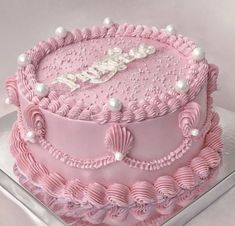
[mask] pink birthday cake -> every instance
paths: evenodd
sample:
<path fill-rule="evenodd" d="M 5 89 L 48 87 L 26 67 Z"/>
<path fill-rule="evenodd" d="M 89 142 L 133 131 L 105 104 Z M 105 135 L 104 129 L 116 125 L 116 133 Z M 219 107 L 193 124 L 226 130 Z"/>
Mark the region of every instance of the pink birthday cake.
<path fill-rule="evenodd" d="M 16 105 L 18 110 L 17 120 L 13 126 L 10 141 L 11 152 L 16 161 L 14 170 L 21 184 L 25 187 L 70 225 L 113 225 L 124 226 L 157 225 L 176 211 L 191 202 L 200 192 L 203 187 L 210 179 L 220 164 L 222 145 L 218 114 L 213 111 L 211 94 L 216 90 L 218 67 L 207 62 L 204 50 L 188 38 L 177 33 L 172 24 L 163 29 L 138 25 L 112 23 L 112 19 L 106 18 L 102 26 L 69 31 L 62 27 L 56 29 L 55 36 L 39 43 L 34 47 L 19 56 L 17 72 L 5 82 L 8 95 L 6 102 Z"/>

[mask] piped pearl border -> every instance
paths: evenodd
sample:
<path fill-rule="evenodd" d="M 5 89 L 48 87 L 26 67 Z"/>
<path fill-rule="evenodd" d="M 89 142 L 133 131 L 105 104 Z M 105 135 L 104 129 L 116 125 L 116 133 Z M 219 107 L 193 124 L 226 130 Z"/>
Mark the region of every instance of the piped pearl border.
<path fill-rule="evenodd" d="M 200 92 L 201 88 L 205 81 L 208 70 L 208 65 L 205 60 L 197 61 L 193 60 L 191 54 L 196 45 L 189 39 L 178 34 L 174 35 L 168 34 L 164 30 L 159 30 L 155 27 L 150 28 L 146 26 L 138 25 L 137 26 L 128 24 L 118 25 L 116 24 L 109 27 L 95 27 L 91 29 L 85 29 L 81 30 L 77 29 L 72 32 L 67 31 L 65 37 L 60 37 L 50 38 L 46 41 L 41 42 L 26 53 L 30 60 L 30 64 L 20 67 L 17 72 L 18 86 L 24 96 L 30 101 L 38 105 L 42 108 L 65 117 L 78 120 L 94 121 L 102 124 L 110 122 L 126 122 L 141 121 L 146 119 L 158 117 L 177 110 L 187 102 L 192 100 Z M 77 106 L 67 104 L 65 96 L 58 96 L 54 91 L 50 91 L 47 97 L 42 98 L 35 95 L 33 91 L 37 82 L 36 75 L 36 70 L 41 59 L 47 55 L 64 46 L 79 42 L 86 40 L 108 37 L 120 37 L 118 36 L 129 37 L 140 37 L 155 40 L 166 44 L 176 49 L 182 54 L 192 60 L 191 67 L 191 71 L 198 71 L 193 75 L 188 75 L 188 83 L 190 87 L 187 93 L 180 94 L 174 91 L 165 94 L 166 97 L 161 100 L 156 96 L 153 100 L 143 106 L 137 102 L 132 103 L 130 106 L 125 106 L 122 111 L 116 112 L 111 112 L 106 105 L 104 106 L 92 106 L 92 108 L 87 108 L 77 109 Z"/>

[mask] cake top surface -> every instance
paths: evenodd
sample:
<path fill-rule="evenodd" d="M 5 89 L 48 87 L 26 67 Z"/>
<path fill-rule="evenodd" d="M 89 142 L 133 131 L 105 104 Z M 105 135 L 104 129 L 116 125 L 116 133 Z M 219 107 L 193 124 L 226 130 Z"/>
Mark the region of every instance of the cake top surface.
<path fill-rule="evenodd" d="M 101 123 L 114 122 L 132 122 L 157 117 L 176 110 L 185 104 L 199 92 L 207 74 L 208 66 L 203 51 L 187 38 L 176 34 L 172 27 L 160 30 L 154 27 L 150 28 L 145 26 L 123 25 L 112 24 L 111 26 L 95 27 L 91 29 L 76 30 L 69 32 L 62 28 L 57 29 L 57 37 L 49 38 L 47 42 L 41 42 L 25 54 L 28 60 L 26 65 L 20 65 L 18 72 L 21 90 L 29 100 L 37 104 L 42 108 L 71 119 L 94 121 Z"/>

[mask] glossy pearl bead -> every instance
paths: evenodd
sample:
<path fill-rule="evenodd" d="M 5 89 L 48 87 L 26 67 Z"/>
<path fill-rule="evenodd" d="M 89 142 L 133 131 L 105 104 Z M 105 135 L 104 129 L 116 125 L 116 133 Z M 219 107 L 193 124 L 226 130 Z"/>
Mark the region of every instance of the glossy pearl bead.
<path fill-rule="evenodd" d="M 110 98 L 109 101 L 108 106 L 110 110 L 114 112 L 119 111 L 121 110 L 122 106 L 122 102 L 116 98 Z"/>
<path fill-rule="evenodd" d="M 200 47 L 195 48 L 192 52 L 192 56 L 194 60 L 199 60 L 197 61 L 204 59 L 205 57 L 205 51 Z"/>
<path fill-rule="evenodd" d="M 199 130 L 197 129 L 192 129 L 191 131 L 191 135 L 195 137 L 197 137 L 199 134 Z"/>
<path fill-rule="evenodd" d="M 35 87 L 34 92 L 38 97 L 44 97 L 48 95 L 49 91 L 49 89 L 45 84 L 41 83 L 36 83 Z"/>
<path fill-rule="evenodd" d="M 11 104 L 10 98 L 8 96 L 5 100 L 5 104 L 9 105 L 10 104 Z"/>
<path fill-rule="evenodd" d="M 118 161 L 122 161 L 124 157 L 124 155 L 120 152 L 115 152 L 114 157 L 115 155 L 115 160 Z"/>
<path fill-rule="evenodd" d="M 172 35 L 176 34 L 176 30 L 172 24 L 168 25 L 167 25 L 165 29 L 166 33 L 170 35 Z"/>
<path fill-rule="evenodd" d="M 35 143 L 36 141 L 36 135 L 34 131 L 28 131 L 26 135 L 26 141 L 28 141 L 32 143 Z"/>
<path fill-rule="evenodd" d="M 110 17 L 106 17 L 103 22 L 103 25 L 106 27 L 111 27 L 114 23 Z"/>
<path fill-rule="evenodd" d="M 56 28 L 55 32 L 56 36 L 63 38 L 67 35 L 67 30 L 63 27 L 59 26 L 61 27 Z"/>
<path fill-rule="evenodd" d="M 189 89 L 188 81 L 186 80 L 178 80 L 175 85 L 175 88 L 176 92 L 181 93 L 186 93 Z"/>
<path fill-rule="evenodd" d="M 20 54 L 17 59 L 17 64 L 20 66 L 25 66 L 29 64 L 30 62 L 29 58 L 28 58 L 27 54 Z"/>

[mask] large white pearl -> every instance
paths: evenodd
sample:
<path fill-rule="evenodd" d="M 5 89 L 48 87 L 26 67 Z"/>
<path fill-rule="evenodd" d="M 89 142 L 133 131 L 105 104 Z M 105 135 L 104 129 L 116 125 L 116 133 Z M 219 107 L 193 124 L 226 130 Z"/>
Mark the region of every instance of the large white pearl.
<path fill-rule="evenodd" d="M 109 99 L 108 106 L 110 110 L 114 112 L 119 111 L 121 110 L 122 106 L 122 102 L 116 98 L 113 97 Z"/>
<path fill-rule="evenodd" d="M 192 129 L 191 131 L 191 135 L 195 137 L 197 137 L 199 134 L 199 130 L 197 129 Z"/>
<path fill-rule="evenodd" d="M 111 27 L 114 23 L 110 17 L 106 17 L 103 21 L 103 25 L 106 27 Z"/>
<path fill-rule="evenodd" d="M 26 55 L 28 54 L 22 53 L 24 54 L 20 54 L 17 59 L 17 64 L 20 66 L 25 66 L 29 64 L 30 62 L 30 60 L 28 56 Z"/>
<path fill-rule="evenodd" d="M 175 85 L 175 88 L 176 92 L 181 93 L 186 93 L 189 89 L 189 85 L 187 80 L 178 80 Z"/>
<path fill-rule="evenodd" d="M 7 104 L 7 105 L 11 104 L 11 101 L 9 97 L 8 96 L 5 100 L 5 104 Z"/>
<path fill-rule="evenodd" d="M 167 34 L 172 35 L 176 34 L 176 30 L 174 26 L 171 24 L 170 24 L 166 26 L 165 31 Z"/>
<path fill-rule="evenodd" d="M 61 27 L 56 28 L 55 32 L 56 36 L 63 38 L 67 35 L 67 31 L 64 27 L 60 26 Z"/>
<path fill-rule="evenodd" d="M 26 141 L 28 141 L 32 143 L 35 143 L 36 141 L 36 136 L 35 132 L 30 130 L 30 132 L 29 130 L 26 134 Z"/>
<path fill-rule="evenodd" d="M 37 83 L 35 84 L 34 93 L 39 97 L 43 97 L 47 96 L 49 92 L 49 88 L 47 87 L 48 86 L 42 83 Z"/>
<path fill-rule="evenodd" d="M 120 152 L 115 152 L 114 155 L 116 161 L 122 161 L 124 157 L 124 155 Z"/>
<path fill-rule="evenodd" d="M 192 56 L 194 60 L 199 60 L 197 61 L 204 59 L 205 57 L 205 51 L 200 47 L 195 48 L 192 52 Z"/>

